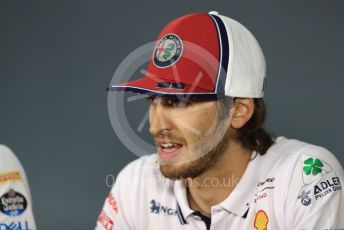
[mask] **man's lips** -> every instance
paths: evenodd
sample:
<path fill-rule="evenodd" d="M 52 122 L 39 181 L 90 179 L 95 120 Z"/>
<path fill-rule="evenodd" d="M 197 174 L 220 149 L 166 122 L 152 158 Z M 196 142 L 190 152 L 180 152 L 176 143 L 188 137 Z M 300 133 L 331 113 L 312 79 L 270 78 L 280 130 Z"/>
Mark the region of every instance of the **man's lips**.
<path fill-rule="evenodd" d="M 161 160 L 169 160 L 171 159 L 180 153 L 183 147 L 183 145 L 175 145 L 175 146 L 167 148 L 164 148 L 159 146 L 158 148 L 158 152 Z"/>
<path fill-rule="evenodd" d="M 168 144 L 177 144 L 182 145 L 182 143 L 178 141 L 168 138 L 157 138 L 155 141 L 157 145 Z"/>
<path fill-rule="evenodd" d="M 170 139 L 166 138 L 167 139 L 157 139 L 156 141 L 157 147 L 159 154 L 161 160 L 168 160 L 180 153 L 183 146 L 182 144 Z"/>

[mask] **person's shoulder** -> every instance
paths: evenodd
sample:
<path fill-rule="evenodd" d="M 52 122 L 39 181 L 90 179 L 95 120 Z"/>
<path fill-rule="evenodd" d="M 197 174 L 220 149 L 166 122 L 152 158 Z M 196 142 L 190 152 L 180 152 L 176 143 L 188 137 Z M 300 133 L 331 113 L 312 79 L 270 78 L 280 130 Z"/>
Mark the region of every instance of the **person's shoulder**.
<path fill-rule="evenodd" d="M 333 153 L 323 147 L 293 139 L 277 138 L 276 142 L 267 153 L 267 162 L 270 156 L 276 156 L 277 160 L 272 163 L 270 174 L 275 177 L 275 194 L 274 199 L 276 199 L 275 206 L 276 213 L 280 213 L 280 209 L 281 205 L 286 205 L 283 214 L 279 216 L 279 220 L 289 224 L 288 229 L 301 229 L 300 226 L 312 225 L 313 226 L 306 229 L 314 229 L 314 222 L 310 221 L 307 223 L 303 222 L 306 215 L 308 219 L 317 221 L 321 219 L 323 214 L 329 211 L 328 207 L 333 210 L 342 205 L 343 190 L 340 188 L 344 181 L 344 172 L 342 167 Z M 318 221 L 317 226 L 322 222 Z M 337 218 L 335 214 L 332 218 Z M 326 229 L 325 225 L 322 229 Z"/>
<path fill-rule="evenodd" d="M 157 154 L 152 154 L 150 155 L 146 155 L 142 156 L 137 159 L 132 161 L 125 166 L 120 172 L 119 175 L 124 176 L 146 176 L 152 174 L 153 174 L 159 169 L 157 159 L 158 161 Z"/>
<path fill-rule="evenodd" d="M 1 144 L 0 145 L 0 170 L 15 168 L 19 167 L 20 169 L 21 167 L 20 163 L 18 159 L 11 149 L 5 145 Z"/>
<path fill-rule="evenodd" d="M 0 155 L 1 159 L 8 158 L 13 158 L 14 156 L 14 154 L 11 149 L 7 146 L 3 144 L 0 144 Z"/>
<path fill-rule="evenodd" d="M 283 162 L 284 164 L 291 165 L 301 161 L 303 163 L 307 160 L 309 161 L 318 159 L 320 161 L 325 162 L 332 165 L 336 168 L 341 168 L 340 164 L 336 157 L 330 151 L 323 147 L 312 144 L 298 140 L 294 139 L 289 139 L 282 137 L 278 137 L 274 145 L 268 150 L 268 154 L 272 155 L 276 155 L 279 160 L 279 162 Z"/>
<path fill-rule="evenodd" d="M 120 202 L 131 203 L 138 208 L 139 203 L 146 202 L 146 199 L 156 196 L 165 192 L 171 193 L 173 186 L 173 181 L 164 177 L 161 173 L 159 164 L 157 154 L 143 156 L 131 162 L 127 165 L 119 172 L 113 185 L 111 191 L 112 195 L 117 198 Z"/>
<path fill-rule="evenodd" d="M 288 184 L 293 188 L 310 187 L 320 182 L 325 178 L 339 177 L 343 179 L 344 173 L 343 168 L 335 156 L 330 151 L 323 147 L 308 143 L 293 139 L 288 139 L 281 137 L 277 138 L 276 142 L 269 150 L 266 154 L 264 162 L 268 165 L 270 169 L 269 172 L 285 183 L 282 184 Z"/>
<path fill-rule="evenodd" d="M 25 206 L 23 210 L 17 215 L 13 215 L 10 213 L 16 213 L 21 210 L 15 206 L 17 205 L 12 205 L 13 201 L 6 204 L 6 202 L 2 204 L 2 207 L 7 209 L 7 211 L 2 210 L 3 214 L 0 218 L 1 226 L 5 226 L 6 229 L 12 229 L 10 228 L 6 228 L 6 222 L 11 227 L 14 223 L 11 218 L 21 219 L 25 219 L 26 228 L 31 227 L 30 229 L 36 229 L 35 224 L 32 208 L 32 201 L 31 194 L 29 186 L 25 172 L 20 162 L 12 150 L 8 147 L 6 145 L 0 144 L 0 193 L 3 197 L 15 195 L 26 202 Z M 18 202 L 19 206 L 23 202 Z"/>
<path fill-rule="evenodd" d="M 160 171 L 160 168 L 158 160 L 158 154 L 152 154 L 150 155 L 146 155 L 139 158 L 133 161 L 128 164 L 121 170 L 117 176 L 116 181 L 117 186 L 125 186 L 126 183 L 129 187 L 136 186 L 141 186 L 145 187 L 148 185 L 157 189 L 162 189 L 166 185 L 170 185 L 170 181 L 168 179 L 164 178 Z M 166 183 L 159 183 L 167 179 Z"/>

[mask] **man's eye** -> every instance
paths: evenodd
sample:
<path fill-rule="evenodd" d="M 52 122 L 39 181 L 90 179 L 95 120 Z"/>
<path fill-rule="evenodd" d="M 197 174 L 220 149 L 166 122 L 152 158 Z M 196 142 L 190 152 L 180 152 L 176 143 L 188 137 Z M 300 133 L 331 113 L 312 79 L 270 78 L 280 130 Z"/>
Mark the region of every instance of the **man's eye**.
<path fill-rule="evenodd" d="M 154 103 L 155 102 L 155 98 L 157 97 L 153 96 L 149 96 L 145 98 L 147 99 L 146 100 L 150 103 Z"/>
<path fill-rule="evenodd" d="M 179 101 L 174 103 L 174 107 L 180 108 L 185 107 L 187 103 L 183 101 Z"/>
<path fill-rule="evenodd" d="M 178 108 L 182 108 L 186 106 L 187 105 L 187 101 L 183 100 L 173 99 L 175 100 L 170 100 L 170 103 L 168 103 L 174 107 Z"/>

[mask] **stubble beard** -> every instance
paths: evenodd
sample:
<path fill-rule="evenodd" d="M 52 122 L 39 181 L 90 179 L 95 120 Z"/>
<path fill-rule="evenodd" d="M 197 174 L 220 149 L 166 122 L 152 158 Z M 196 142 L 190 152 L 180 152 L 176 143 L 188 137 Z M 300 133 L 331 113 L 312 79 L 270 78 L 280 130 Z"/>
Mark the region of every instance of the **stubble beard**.
<path fill-rule="evenodd" d="M 193 179 L 204 173 L 206 171 L 211 168 L 219 161 L 220 161 L 225 151 L 228 147 L 229 140 L 230 136 L 230 129 L 226 126 L 224 121 L 222 120 L 217 122 L 215 129 L 211 132 L 204 132 L 207 134 L 203 136 L 193 145 L 192 153 L 188 152 L 189 159 L 180 160 L 182 161 L 182 163 L 166 164 L 160 163 L 160 170 L 163 176 L 170 179 L 184 179 L 189 178 Z"/>

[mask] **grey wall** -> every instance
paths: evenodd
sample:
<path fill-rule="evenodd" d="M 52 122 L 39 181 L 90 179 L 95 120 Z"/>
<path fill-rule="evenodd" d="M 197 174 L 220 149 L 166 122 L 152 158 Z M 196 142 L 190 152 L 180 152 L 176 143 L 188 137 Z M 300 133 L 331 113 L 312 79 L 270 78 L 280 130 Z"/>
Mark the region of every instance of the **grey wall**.
<path fill-rule="evenodd" d="M 33 1 L 1 0 L 0 5 L 0 142 L 8 145 L 14 150 L 24 165 L 28 174 L 35 204 L 34 211 L 40 229 L 92 229 L 109 189 L 106 185 L 105 178 L 107 174 L 115 175 L 124 165 L 136 158 L 118 139 L 112 129 L 107 113 L 107 95 L 105 91 L 117 66 L 130 52 L 141 45 L 154 39 L 165 24 L 174 18 L 191 12 L 216 10 L 243 23 L 256 35 L 266 55 L 269 76 L 266 100 L 269 107 L 267 126 L 274 134 L 296 138 L 327 147 L 344 163 L 342 134 L 344 111 L 342 100 L 344 95 L 343 91 L 344 17 L 344 4 L 343 0 L 265 1 L 206 1 L 117 1 L 113 0 L 95 1 L 84 0 L 76 1 Z"/>

